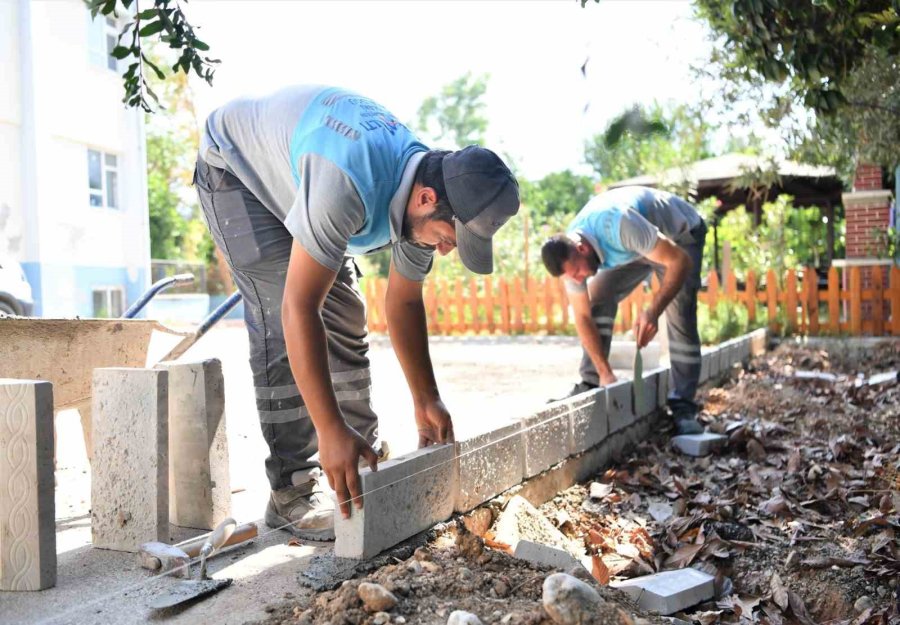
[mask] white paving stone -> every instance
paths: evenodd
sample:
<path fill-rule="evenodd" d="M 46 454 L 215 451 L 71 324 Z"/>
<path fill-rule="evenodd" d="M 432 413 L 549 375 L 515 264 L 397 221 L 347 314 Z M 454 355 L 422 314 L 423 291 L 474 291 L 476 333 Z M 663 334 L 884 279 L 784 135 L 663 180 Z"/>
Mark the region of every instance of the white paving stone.
<path fill-rule="evenodd" d="M 676 436 L 671 439 L 672 445 L 679 451 L 687 455 L 699 457 L 709 455 L 715 449 L 724 445 L 727 440 L 726 436 L 719 434 L 706 432 L 699 434 L 693 434 Z"/>
<path fill-rule="evenodd" d="M 160 363 L 159 368 L 168 371 L 169 504 L 169 519 L 172 524 L 191 528 L 212 529 L 231 514 L 231 491 L 225 414 L 224 387 L 221 364 L 217 359 L 212 359 L 201 362 L 187 363 Z"/>
<path fill-rule="evenodd" d="M 668 615 L 714 597 L 714 577 L 704 572 L 688 568 L 629 579 L 621 582 L 611 582 L 610 586 L 623 591 L 634 599 L 641 609 L 655 611 L 663 615 Z"/>
<path fill-rule="evenodd" d="M 516 545 L 514 552 L 514 557 L 534 563 L 548 566 L 566 571 L 577 565 L 582 566 L 581 561 L 568 552 L 561 549 L 524 539 L 521 539 Z"/>
<path fill-rule="evenodd" d="M 473 436 L 456 442 L 458 474 L 459 478 L 455 501 L 455 510 L 461 512 L 469 511 L 522 481 L 524 470 L 524 440 L 520 423 L 515 421 L 491 431 Z"/>
<path fill-rule="evenodd" d="M 606 388 L 600 388 L 592 391 L 570 407 L 569 422 L 569 455 L 575 455 L 598 445 L 608 436 L 609 427 L 606 409 Z"/>
<path fill-rule="evenodd" d="M 91 520 L 93 546 L 123 551 L 137 552 L 141 543 L 154 541 L 169 542 L 168 475 L 168 372 L 163 370 L 120 368 L 94 369 L 92 399 L 93 439 L 94 455 L 91 467 Z"/>
<path fill-rule="evenodd" d="M 368 467 L 360 472 L 365 507 L 361 510 L 353 507 L 350 519 L 344 519 L 336 506 L 335 517 L 335 556 L 348 558 L 368 559 L 406 539 L 446 519 L 452 514 L 454 505 L 453 497 L 455 477 L 454 445 L 450 444 L 424 448 L 378 465 L 378 471 L 373 473 Z"/>
<path fill-rule="evenodd" d="M 609 432 L 613 433 L 630 425 L 636 420 L 634 414 L 632 398 L 632 382 L 629 380 L 620 380 L 606 387 L 607 393 L 607 411 L 609 426 Z"/>
<path fill-rule="evenodd" d="M 55 586 L 57 572 L 54 493 L 54 422 L 52 384 L 43 381 L 0 379 L 0 591 L 37 591 Z"/>

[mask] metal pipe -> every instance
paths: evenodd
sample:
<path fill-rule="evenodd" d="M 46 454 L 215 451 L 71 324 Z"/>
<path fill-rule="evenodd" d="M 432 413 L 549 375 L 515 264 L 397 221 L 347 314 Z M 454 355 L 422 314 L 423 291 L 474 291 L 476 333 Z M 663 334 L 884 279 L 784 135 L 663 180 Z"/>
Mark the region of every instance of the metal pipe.
<path fill-rule="evenodd" d="M 160 292 L 175 285 L 181 285 L 190 283 L 194 281 L 194 274 L 179 274 L 160 279 L 156 282 L 133 303 L 123 315 L 123 318 L 132 319 L 143 309 L 152 298 Z"/>

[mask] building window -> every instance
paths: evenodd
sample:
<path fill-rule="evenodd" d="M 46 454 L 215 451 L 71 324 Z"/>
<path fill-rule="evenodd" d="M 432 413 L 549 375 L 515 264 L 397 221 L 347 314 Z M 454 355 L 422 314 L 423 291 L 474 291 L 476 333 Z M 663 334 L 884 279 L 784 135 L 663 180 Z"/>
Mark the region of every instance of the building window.
<path fill-rule="evenodd" d="M 118 61 L 110 54 L 117 44 L 118 34 L 116 23 L 113 18 L 100 15 L 92 19 L 88 12 L 88 47 L 90 63 L 98 67 L 104 67 L 113 71 L 118 71 Z"/>
<path fill-rule="evenodd" d="M 116 155 L 104 153 L 96 150 L 88 149 L 88 177 L 89 183 L 90 205 L 94 207 L 119 209 L 118 194 L 118 164 Z"/>
<path fill-rule="evenodd" d="M 93 316 L 96 318 L 116 318 L 121 317 L 124 311 L 124 296 L 122 288 L 118 287 L 93 288 Z"/>

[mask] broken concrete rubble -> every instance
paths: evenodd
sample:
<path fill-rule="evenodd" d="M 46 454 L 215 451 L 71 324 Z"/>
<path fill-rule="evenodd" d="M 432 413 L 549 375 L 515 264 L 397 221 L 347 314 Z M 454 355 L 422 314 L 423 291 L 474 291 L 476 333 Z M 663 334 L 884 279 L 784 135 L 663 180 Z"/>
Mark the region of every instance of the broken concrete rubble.
<path fill-rule="evenodd" d="M 494 526 L 494 535 L 497 542 L 508 545 L 514 552 L 520 540 L 527 540 L 565 551 L 574 555 L 581 555 L 583 551 L 558 530 L 550 521 L 525 499 L 519 496 L 514 496 L 509 501 Z"/>

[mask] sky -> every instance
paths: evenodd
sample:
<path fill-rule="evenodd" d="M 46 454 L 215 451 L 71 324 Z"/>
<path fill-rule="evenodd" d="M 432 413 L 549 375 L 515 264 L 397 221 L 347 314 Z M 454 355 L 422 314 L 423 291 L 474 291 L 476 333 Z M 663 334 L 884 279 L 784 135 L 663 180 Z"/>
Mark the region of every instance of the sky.
<path fill-rule="evenodd" d="M 195 0 L 182 6 L 192 22 L 200 26 L 199 36 L 211 46 L 210 55 L 222 59 L 212 87 L 195 80 L 196 105 L 202 120 L 212 109 L 237 96 L 265 94 L 291 84 L 314 83 L 346 87 L 382 103 L 402 121 L 412 123 L 422 101 L 467 72 L 490 75 L 485 100 L 488 123 L 487 147 L 513 158 L 519 173 L 532 180 L 565 168 L 588 174 L 590 170 L 583 162 L 584 140 L 603 130 L 610 119 L 635 103 L 696 101 L 700 89 L 688 68 L 706 57 L 709 47 L 703 25 L 693 20 L 689 1 L 607 0 L 581 8 L 579 0 L 349 0 L 343 1 Z M 587 59 L 586 76 L 580 69 Z"/>

